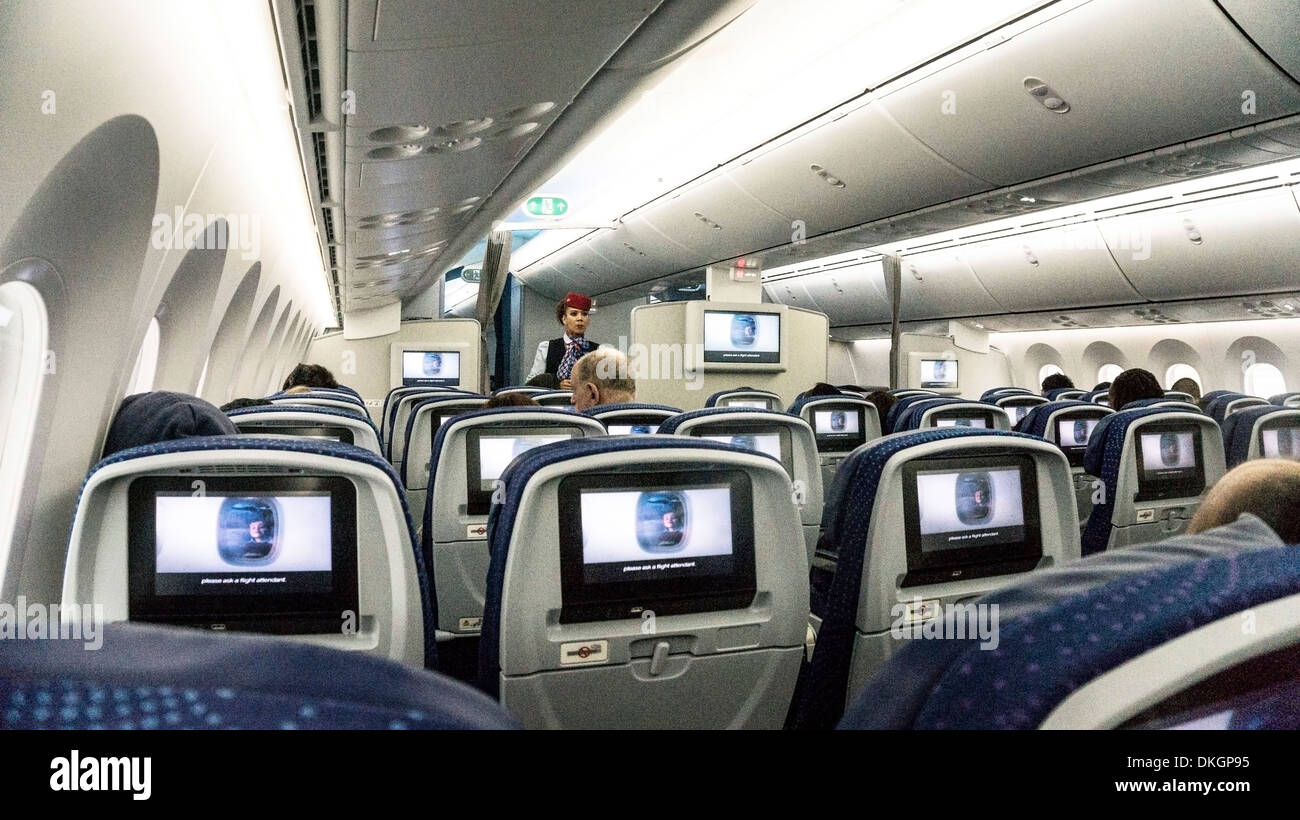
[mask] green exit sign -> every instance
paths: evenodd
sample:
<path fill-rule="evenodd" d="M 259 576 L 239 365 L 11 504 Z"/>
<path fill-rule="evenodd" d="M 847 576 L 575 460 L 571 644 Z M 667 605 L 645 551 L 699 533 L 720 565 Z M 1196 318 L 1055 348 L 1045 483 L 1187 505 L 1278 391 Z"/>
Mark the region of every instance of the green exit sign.
<path fill-rule="evenodd" d="M 524 206 L 525 212 L 534 217 L 545 218 L 553 218 L 565 216 L 569 208 L 569 204 L 565 198 L 551 195 L 538 195 L 527 200 Z"/>
<path fill-rule="evenodd" d="M 464 268 L 461 273 L 462 280 L 468 283 L 481 283 L 481 268 Z"/>

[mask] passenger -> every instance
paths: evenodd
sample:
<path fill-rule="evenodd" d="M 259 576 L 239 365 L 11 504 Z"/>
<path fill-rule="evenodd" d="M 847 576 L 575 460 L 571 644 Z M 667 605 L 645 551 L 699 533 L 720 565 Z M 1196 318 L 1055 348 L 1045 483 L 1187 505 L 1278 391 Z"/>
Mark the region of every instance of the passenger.
<path fill-rule="evenodd" d="M 579 358 L 596 350 L 599 344 L 585 338 L 592 301 L 587 295 L 571 292 L 556 306 L 556 319 L 565 329 L 561 337 L 541 342 L 538 346 L 535 359 L 528 375 L 530 379 L 542 373 L 550 373 L 556 376 L 562 389 L 572 389 L 572 370 Z"/>
<path fill-rule="evenodd" d="M 332 373 L 321 365 L 301 363 L 290 372 L 281 389 L 287 391 L 296 386 L 305 386 L 311 388 L 338 388 L 339 386 Z"/>
<path fill-rule="evenodd" d="M 484 405 L 484 409 L 489 409 L 502 407 L 521 406 L 540 406 L 537 402 L 525 393 L 517 392 L 509 392 L 492 396 Z"/>
<path fill-rule="evenodd" d="M 1300 544 L 1300 462 L 1282 459 L 1258 459 L 1248 461 L 1231 470 L 1211 488 L 1202 501 L 1188 528 L 1188 533 L 1197 533 L 1234 522 L 1243 513 L 1253 514 L 1265 522 L 1287 544 Z"/>
<path fill-rule="evenodd" d="M 843 392 L 834 386 L 824 382 L 820 382 L 815 384 L 810 388 L 797 396 L 796 399 L 801 398 L 809 398 L 825 396 L 845 395 Z"/>
<path fill-rule="evenodd" d="M 1201 398 L 1200 388 L 1196 381 L 1188 377 L 1184 377 L 1175 381 L 1170 389 L 1177 392 L 1183 392 L 1191 395 L 1194 401 L 1199 402 Z"/>
<path fill-rule="evenodd" d="M 1110 406 L 1118 412 L 1131 402 L 1144 399 L 1156 399 L 1164 397 L 1164 392 L 1155 376 L 1147 370 L 1139 368 L 1132 368 L 1119 374 L 1109 388 Z"/>
<path fill-rule="evenodd" d="M 312 387 L 305 385 L 296 385 L 282 391 L 283 394 L 287 395 L 311 393 L 315 391 Z"/>
<path fill-rule="evenodd" d="M 237 398 L 221 406 L 220 409 L 224 414 L 234 410 L 251 407 L 272 406 L 272 402 L 266 399 L 244 398 Z"/>
<path fill-rule="evenodd" d="M 1099 383 L 1095 385 L 1091 392 L 1109 389 L 1112 383 L 1108 381 L 1104 381 Z"/>
<path fill-rule="evenodd" d="M 217 407 L 199 398 L 185 394 L 167 391 L 155 391 L 126 397 L 119 407 L 106 437 L 103 453 L 104 457 L 132 447 L 192 437 L 226 435 L 237 435 L 238 431 L 232 421 Z"/>
<path fill-rule="evenodd" d="M 560 385 L 560 381 L 554 373 L 547 373 L 543 372 L 536 375 L 526 381 L 525 386 L 557 390 L 561 389 Z"/>
<path fill-rule="evenodd" d="M 896 401 L 895 397 L 886 391 L 878 390 L 867 394 L 865 398 L 875 406 L 882 425 L 889 411 Z"/>
<path fill-rule="evenodd" d="M 1075 386 L 1071 379 L 1063 373 L 1054 373 L 1044 378 L 1041 384 L 1041 393 L 1045 396 L 1050 390 L 1070 388 L 1074 388 Z"/>
<path fill-rule="evenodd" d="M 635 401 L 636 382 L 628 375 L 628 361 L 625 355 L 614 348 L 602 348 L 583 356 L 574 366 L 572 373 L 572 394 L 571 402 L 576 411 L 581 412 L 596 406 Z"/>

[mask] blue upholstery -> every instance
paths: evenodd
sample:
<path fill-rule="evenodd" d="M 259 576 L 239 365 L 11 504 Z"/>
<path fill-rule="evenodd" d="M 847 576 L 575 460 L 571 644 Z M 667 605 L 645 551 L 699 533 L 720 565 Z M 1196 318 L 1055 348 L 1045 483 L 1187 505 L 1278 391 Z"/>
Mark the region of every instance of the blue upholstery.
<path fill-rule="evenodd" d="M 1074 408 L 1083 408 L 1096 409 L 1097 405 L 1082 401 L 1071 400 L 1055 401 L 1033 407 L 1026 415 L 1017 426 L 1017 431 L 1048 440 L 1048 422 L 1051 414 L 1059 410 Z"/>
<path fill-rule="evenodd" d="M 1091 403 L 1096 403 L 1096 398 L 1103 398 L 1109 396 L 1109 388 L 1106 389 L 1094 390 L 1087 393 L 1084 400 Z"/>
<path fill-rule="evenodd" d="M 1164 397 L 1140 399 L 1129 402 L 1121 409 L 1126 410 L 1139 409 L 1156 406 L 1161 406 L 1173 409 L 1177 409 L 1200 413 L 1200 408 L 1194 404 Z"/>
<path fill-rule="evenodd" d="M 376 439 L 379 440 L 379 432 L 368 416 L 358 420 L 356 415 L 340 408 L 327 407 L 319 405 L 303 405 L 280 404 L 254 407 L 247 407 L 227 411 L 226 415 L 233 419 L 243 415 L 267 413 L 277 413 L 290 412 L 301 413 L 306 412 L 326 416 L 335 416 L 349 419 L 355 421 L 360 420 L 368 424 L 375 433 Z"/>
<path fill-rule="evenodd" d="M 451 424 L 443 423 L 434 437 L 431 451 L 430 472 L 427 489 L 426 502 L 422 519 L 421 545 L 427 565 L 432 567 L 432 516 L 435 505 L 434 496 L 437 479 L 436 471 Z M 469 411 L 461 415 L 460 419 L 477 419 L 492 416 L 507 420 L 510 415 L 521 413 L 544 413 L 556 416 L 558 421 L 562 422 L 573 417 L 572 411 L 556 408 L 528 406 L 510 406 Z"/>
<path fill-rule="evenodd" d="M 918 445 L 970 436 L 993 436 L 1020 439 L 1033 438 L 1008 431 L 961 428 L 934 428 L 883 438 L 872 446 L 855 450 L 841 465 L 825 504 L 818 551 L 837 554 L 835 572 L 814 571 L 812 612 L 823 619 L 813 658 L 801 675 L 794 715 L 795 728 L 830 728 L 839 717 L 846 697 L 863 569 L 867 561 L 867 542 L 878 486 L 885 464 L 895 455 Z"/>
<path fill-rule="evenodd" d="M 488 523 L 488 546 L 491 556 L 486 588 L 485 608 L 480 637 L 477 686 L 493 697 L 498 696 L 500 671 L 500 620 L 507 557 L 519 507 L 530 480 L 540 470 L 550 465 L 587 456 L 614 453 L 628 454 L 621 466 L 634 463 L 636 452 L 667 449 L 696 449 L 753 454 L 752 450 L 718 442 L 686 437 L 648 436 L 609 436 L 560 442 L 531 449 L 513 460 L 500 477 L 506 488 L 504 503 L 491 506 Z"/>
<path fill-rule="evenodd" d="M 682 412 L 680 408 L 676 408 L 664 405 L 649 403 L 628 402 L 624 403 L 614 403 L 594 406 L 584 411 L 584 415 L 599 419 L 610 412 L 617 411 L 637 410 L 660 411 L 675 414 Z"/>
<path fill-rule="evenodd" d="M 478 394 L 456 393 L 455 394 L 437 395 L 422 399 L 413 403 L 406 421 L 404 442 L 405 447 L 409 448 L 415 423 L 421 409 L 453 401 L 460 401 L 476 399 L 486 403 L 487 397 Z M 405 473 L 407 469 L 407 452 L 401 454 L 403 465 L 402 486 L 405 486 Z M 465 408 L 460 412 L 471 412 L 474 408 Z M 390 453 L 390 459 L 394 455 Z"/>
<path fill-rule="evenodd" d="M 352 445 L 318 439 L 273 439 L 237 435 L 203 437 L 164 442 L 123 450 L 102 460 L 92 467 L 82 484 L 76 506 L 80 506 L 80 495 L 96 472 L 110 465 L 131 460 L 175 453 L 240 450 L 281 451 L 327 456 L 360 463 L 376 468 L 388 477 L 400 502 L 414 559 L 421 596 L 422 619 L 424 623 L 425 667 L 431 669 L 436 668 L 436 644 L 437 602 L 430 579 L 431 574 L 416 543 L 412 521 L 402 485 L 391 464 L 375 453 Z"/>
<path fill-rule="evenodd" d="M 1297 410 L 1293 408 L 1285 408 L 1273 405 L 1246 408 L 1227 417 L 1221 424 L 1225 450 L 1226 466 L 1230 469 L 1239 465 L 1247 460 L 1256 424 L 1267 416 L 1280 415 L 1297 416 Z"/>
<path fill-rule="evenodd" d="M 1287 400 L 1300 396 L 1300 392 L 1286 392 L 1269 397 L 1269 403 L 1280 406 L 1284 406 Z"/>
<path fill-rule="evenodd" d="M 1240 398 L 1246 398 L 1246 394 L 1235 392 L 1224 392 L 1207 402 L 1206 407 L 1206 413 L 1217 422 L 1222 424 L 1226 416 L 1226 412 L 1228 404 L 1233 401 Z"/>
<path fill-rule="evenodd" d="M 288 393 L 281 391 L 265 397 L 269 401 L 288 399 L 294 400 L 309 399 L 318 399 L 345 402 L 364 411 L 365 405 L 361 399 L 351 394 L 328 390 L 313 390 L 309 392 Z"/>
<path fill-rule="evenodd" d="M 1032 391 L 1023 388 L 1011 387 L 998 387 L 984 391 L 978 401 L 991 403 L 994 399 L 1009 395 L 1033 395 Z"/>
<path fill-rule="evenodd" d="M 1029 729 L 1037 727 L 1067 697 L 1088 682 L 1155 647 L 1223 617 L 1300 592 L 1300 549 L 1285 545 L 1259 520 L 1247 515 L 1234 524 L 1199 534 L 1176 537 L 1153 545 L 1139 546 L 1036 572 L 980 598 L 977 602 L 999 605 L 998 647 L 980 650 L 980 639 L 909 640 L 866 686 L 847 711 L 839 727 L 862 729 Z"/>
<path fill-rule="evenodd" d="M 929 410 L 953 404 L 981 404 L 985 408 L 1004 415 L 1005 411 L 995 405 L 953 397 L 946 398 L 935 398 L 910 404 L 904 412 L 896 418 L 893 432 L 906 432 L 918 429 L 923 415 Z"/>
<path fill-rule="evenodd" d="M 1046 392 L 1045 397 L 1052 401 L 1057 401 L 1072 400 L 1087 395 L 1086 391 L 1079 390 L 1078 388 L 1056 388 Z M 1078 394 L 1078 396 L 1064 396 L 1068 393 Z"/>
<path fill-rule="evenodd" d="M 882 433 L 886 435 L 896 431 L 898 421 L 908 408 L 919 402 L 945 398 L 937 395 L 923 394 L 919 395 L 906 396 L 896 401 L 890 408 L 882 422 Z"/>
<path fill-rule="evenodd" d="M 474 690 L 445 677 L 372 656 L 260 636 L 237 634 L 214 635 L 196 630 L 131 623 L 103 625 L 101 648 L 87 652 L 81 640 L 0 641 L 0 729 L 456 729 L 517 729 L 517 723 L 503 708 Z"/>
<path fill-rule="evenodd" d="M 386 426 L 388 431 L 388 440 L 384 442 L 385 453 L 391 461 L 394 455 L 392 451 L 392 440 L 394 436 L 394 427 L 396 423 L 396 416 L 402 399 L 416 394 L 423 390 L 428 391 L 424 398 L 437 397 L 453 397 L 476 396 L 476 394 L 463 391 L 439 388 L 417 388 L 416 390 L 402 394 L 396 401 L 392 401 L 392 390 L 386 404 L 385 414 L 387 418 Z M 417 402 L 413 402 L 412 407 Z"/>
<path fill-rule="evenodd" d="M 1105 550 L 1109 541 L 1120 467 L 1125 451 L 1124 442 L 1128 428 L 1137 421 L 1151 416 L 1184 411 L 1174 408 L 1156 406 L 1116 412 L 1102 418 L 1091 435 L 1084 456 L 1084 472 L 1101 480 L 1105 487 L 1103 503 L 1094 505 L 1081 539 L 1081 554 L 1086 556 Z"/>
<path fill-rule="evenodd" d="M 745 386 L 716 392 L 708 397 L 705 403 L 706 408 L 715 407 L 720 399 L 736 393 L 744 392 L 762 394 L 766 397 L 774 399 L 779 403 L 781 398 L 776 394 L 769 391 Z"/>
<path fill-rule="evenodd" d="M 743 414 L 749 419 L 761 420 L 767 416 L 778 420 L 788 419 L 790 414 L 779 411 L 746 407 L 707 407 L 703 409 L 683 412 L 663 421 L 659 428 L 660 434 L 674 434 L 682 423 L 692 420 L 726 415 Z"/>

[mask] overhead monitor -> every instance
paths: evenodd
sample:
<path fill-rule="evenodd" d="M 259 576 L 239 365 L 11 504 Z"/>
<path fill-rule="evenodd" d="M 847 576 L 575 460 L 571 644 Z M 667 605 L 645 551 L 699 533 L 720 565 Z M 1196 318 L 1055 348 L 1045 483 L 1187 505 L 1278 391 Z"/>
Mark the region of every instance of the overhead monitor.
<path fill-rule="evenodd" d="M 407 386 L 430 386 L 455 387 L 459 385 L 460 377 L 460 355 L 459 351 L 434 350 L 403 350 L 402 355 L 402 385 Z"/>
<path fill-rule="evenodd" d="M 201 493 L 194 490 L 194 476 L 148 476 L 135 479 L 128 490 L 128 590 L 130 619 L 207 628 L 291 634 L 339 632 L 346 612 L 358 612 L 356 489 L 346 477 L 285 476 L 205 477 Z"/>
<path fill-rule="evenodd" d="M 531 424 L 527 426 L 494 424 L 490 426 L 474 427 L 466 433 L 467 513 L 473 515 L 487 515 L 490 509 L 492 494 L 498 480 L 509 464 L 520 455 L 536 447 L 567 440 L 582 435 L 577 429 L 571 426 Z"/>
<path fill-rule="evenodd" d="M 1205 489 L 1204 466 L 1200 426 L 1185 422 L 1170 421 L 1144 425 L 1138 428 L 1135 433 L 1138 471 L 1138 490 L 1134 501 L 1146 501 L 1199 496 Z"/>
<path fill-rule="evenodd" d="M 958 370 L 958 361 L 954 359 L 922 359 L 920 364 L 921 370 L 920 386 L 925 389 L 955 389 L 959 387 Z"/>
<path fill-rule="evenodd" d="M 780 371 L 786 368 L 788 356 L 787 346 L 788 324 L 787 308 L 783 305 L 722 303 L 699 301 L 686 303 L 686 339 L 689 349 L 698 352 L 698 359 L 691 357 L 696 367 L 705 371 Z"/>
<path fill-rule="evenodd" d="M 1021 572 L 1036 566 L 1043 555 L 1035 468 L 1032 456 L 1018 453 L 972 457 L 919 459 L 903 465 L 903 497 L 908 571 L 902 587 Z"/>
<path fill-rule="evenodd" d="M 752 603 L 756 590 L 752 489 L 748 475 L 742 470 L 692 470 L 688 472 L 581 474 L 562 479 L 558 491 L 562 594 L 561 623 L 639 618 L 641 613 L 672 614 L 746 608 Z"/>

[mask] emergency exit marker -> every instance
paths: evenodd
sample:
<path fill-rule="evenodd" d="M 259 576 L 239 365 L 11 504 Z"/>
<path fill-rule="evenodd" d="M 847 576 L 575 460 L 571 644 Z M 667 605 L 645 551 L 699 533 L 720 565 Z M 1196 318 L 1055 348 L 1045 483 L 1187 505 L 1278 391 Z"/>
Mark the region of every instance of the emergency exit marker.
<path fill-rule="evenodd" d="M 545 195 L 539 195 L 528 199 L 524 206 L 525 212 L 534 217 L 563 217 L 569 209 L 569 204 L 565 198 L 557 196 Z"/>
<path fill-rule="evenodd" d="M 461 272 L 461 277 L 464 282 L 469 283 L 481 283 L 481 268 L 464 268 Z"/>

